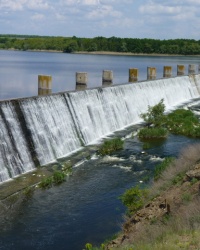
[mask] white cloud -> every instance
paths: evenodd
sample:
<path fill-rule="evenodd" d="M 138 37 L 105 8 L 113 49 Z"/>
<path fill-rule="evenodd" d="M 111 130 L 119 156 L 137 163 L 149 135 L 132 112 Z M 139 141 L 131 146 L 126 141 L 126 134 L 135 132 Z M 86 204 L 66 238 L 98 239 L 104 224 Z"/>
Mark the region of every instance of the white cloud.
<path fill-rule="evenodd" d="M 49 5 L 47 1 L 43 0 L 0 0 L 0 9 L 5 9 L 15 11 L 20 11 L 24 10 L 28 8 L 29 9 L 40 9 L 40 10 L 44 9 L 48 9 L 49 7 Z"/>
<path fill-rule="evenodd" d="M 33 20 L 40 20 L 44 19 L 45 16 L 42 14 L 37 13 L 35 14 L 30 18 Z"/>
<path fill-rule="evenodd" d="M 107 16 L 110 16 L 116 18 L 116 17 L 118 18 L 122 16 L 122 13 L 119 11 L 114 10 L 112 6 L 103 6 L 100 8 L 98 8 L 90 12 L 87 16 L 87 18 L 91 19 L 95 19 L 104 18 Z"/>
<path fill-rule="evenodd" d="M 171 14 L 169 15 L 174 14 L 181 13 L 181 12 L 183 8 L 180 6 L 165 6 L 161 4 L 158 4 L 152 3 L 150 4 L 141 6 L 139 9 L 142 14 L 149 14 L 147 15 L 156 14 Z"/>
<path fill-rule="evenodd" d="M 72 35 L 88 37 L 99 36 L 105 36 L 109 37 L 112 32 L 112 36 L 125 37 L 145 37 L 167 39 L 168 37 L 195 38 L 199 39 L 199 35 L 198 28 L 200 24 L 199 15 L 200 0 L 169 0 L 167 1 L 155 0 L 69 0 L 0 0 L 0 16 L 1 20 L 0 33 L 17 33 L 21 32 L 24 34 L 32 32 L 39 35 Z M 37 22 L 39 20 L 44 20 L 39 26 Z M 34 26 L 34 30 L 29 28 Z"/>

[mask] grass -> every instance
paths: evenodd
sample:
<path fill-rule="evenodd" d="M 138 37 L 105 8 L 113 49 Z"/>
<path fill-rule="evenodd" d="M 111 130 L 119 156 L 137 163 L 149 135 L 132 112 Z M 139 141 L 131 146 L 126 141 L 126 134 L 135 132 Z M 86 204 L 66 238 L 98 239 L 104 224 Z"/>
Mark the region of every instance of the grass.
<path fill-rule="evenodd" d="M 48 177 L 43 179 L 42 180 L 39 184 L 39 187 L 45 189 L 52 187 L 54 185 L 58 185 L 65 181 L 66 178 L 66 174 L 64 172 L 60 171 L 54 171 L 53 176 Z"/>
<path fill-rule="evenodd" d="M 200 137 L 200 124 L 198 119 L 194 114 L 192 111 L 183 109 L 178 109 L 172 112 L 173 113 L 168 114 L 167 119 L 166 125 L 168 129 L 172 133 L 177 134 L 194 137 Z"/>
<path fill-rule="evenodd" d="M 138 134 L 138 137 L 143 139 L 158 138 L 166 138 L 168 134 L 168 132 L 166 128 L 160 127 L 156 127 L 148 128 L 147 127 L 140 129 L 140 130 Z"/>
<path fill-rule="evenodd" d="M 199 249 L 200 247 L 199 236 L 200 238 L 200 230 L 195 230 L 197 231 L 181 231 L 172 233 L 170 232 L 167 233 L 162 237 L 154 242 L 144 243 L 140 242 L 131 246 L 119 248 L 122 250 L 162 250 L 167 250 L 194 249 Z"/>
<path fill-rule="evenodd" d="M 166 157 L 164 160 L 164 161 L 157 165 L 156 166 L 154 170 L 154 180 L 158 180 L 161 176 L 165 169 L 170 166 L 170 164 L 176 159 L 173 157 Z"/>
<path fill-rule="evenodd" d="M 109 155 L 114 152 L 118 150 L 123 148 L 123 145 L 124 143 L 121 138 L 115 138 L 108 140 L 104 141 L 104 143 L 100 146 L 99 151 L 100 155 L 104 156 L 105 155 Z"/>

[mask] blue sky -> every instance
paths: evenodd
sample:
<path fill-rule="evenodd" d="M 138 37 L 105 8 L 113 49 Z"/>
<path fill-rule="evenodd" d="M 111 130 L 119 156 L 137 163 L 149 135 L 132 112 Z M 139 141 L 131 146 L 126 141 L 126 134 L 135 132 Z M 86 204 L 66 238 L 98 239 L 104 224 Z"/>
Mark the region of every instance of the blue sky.
<path fill-rule="evenodd" d="M 17 34 L 63 36 L 91 37 L 102 36 L 109 37 L 114 36 L 119 37 L 142 38 L 169 39 L 184 38 L 200 40 L 200 0 L 169 0 L 165 1 L 159 0 L 0 0 L 0 34 Z"/>

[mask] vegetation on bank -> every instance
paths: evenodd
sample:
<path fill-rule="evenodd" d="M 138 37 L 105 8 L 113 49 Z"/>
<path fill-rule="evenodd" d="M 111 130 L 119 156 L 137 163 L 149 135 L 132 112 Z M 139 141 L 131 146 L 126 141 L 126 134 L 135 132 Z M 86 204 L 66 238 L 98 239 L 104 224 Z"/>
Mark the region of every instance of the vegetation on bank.
<path fill-rule="evenodd" d="M 131 215 L 132 214 L 144 206 L 144 202 L 148 194 L 148 191 L 144 189 L 140 189 L 137 185 L 136 187 L 133 187 L 127 190 L 126 190 L 124 194 L 120 196 L 120 198 L 122 202 L 127 208 L 128 209 L 127 214 Z"/>
<path fill-rule="evenodd" d="M 114 139 L 105 140 L 103 144 L 100 146 L 99 150 L 99 154 L 103 156 L 105 155 L 109 155 L 114 152 L 123 148 L 123 144 L 124 144 L 123 140 L 120 138 L 112 138 Z"/>
<path fill-rule="evenodd" d="M 144 39 L 134 38 L 127 38 L 111 37 L 107 38 L 102 36 L 91 38 L 80 38 L 75 36 L 71 37 L 61 37 L 39 36 L 13 35 L 5 35 L 1 34 L 0 37 L 0 49 L 6 49 L 29 50 L 52 50 L 65 52 L 69 53 L 82 51 L 91 52 L 99 51 L 116 52 L 129 52 L 133 53 L 158 54 L 163 54 L 196 55 L 200 55 L 200 40 L 186 39 L 175 39 L 165 40 L 142 38 Z"/>

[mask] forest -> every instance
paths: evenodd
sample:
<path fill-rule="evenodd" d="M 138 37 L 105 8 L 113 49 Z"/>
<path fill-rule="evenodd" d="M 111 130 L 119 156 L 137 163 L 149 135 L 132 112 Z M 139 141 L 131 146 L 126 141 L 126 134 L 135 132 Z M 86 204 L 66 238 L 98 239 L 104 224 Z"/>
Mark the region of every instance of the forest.
<path fill-rule="evenodd" d="M 135 38 L 127 38 L 111 37 L 107 38 L 102 36 L 91 38 L 80 38 L 75 36 L 71 37 L 38 36 L 18 35 L 5 35 L 1 34 L 0 37 L 0 49 L 13 49 L 26 51 L 27 50 L 40 50 L 59 51 L 67 53 L 80 52 L 93 52 L 97 51 L 114 52 L 129 52 L 138 54 L 142 53 L 147 54 L 154 54 L 189 55 L 200 55 L 200 40 L 186 39 L 175 39 L 165 40 L 142 38 L 143 39 Z"/>

